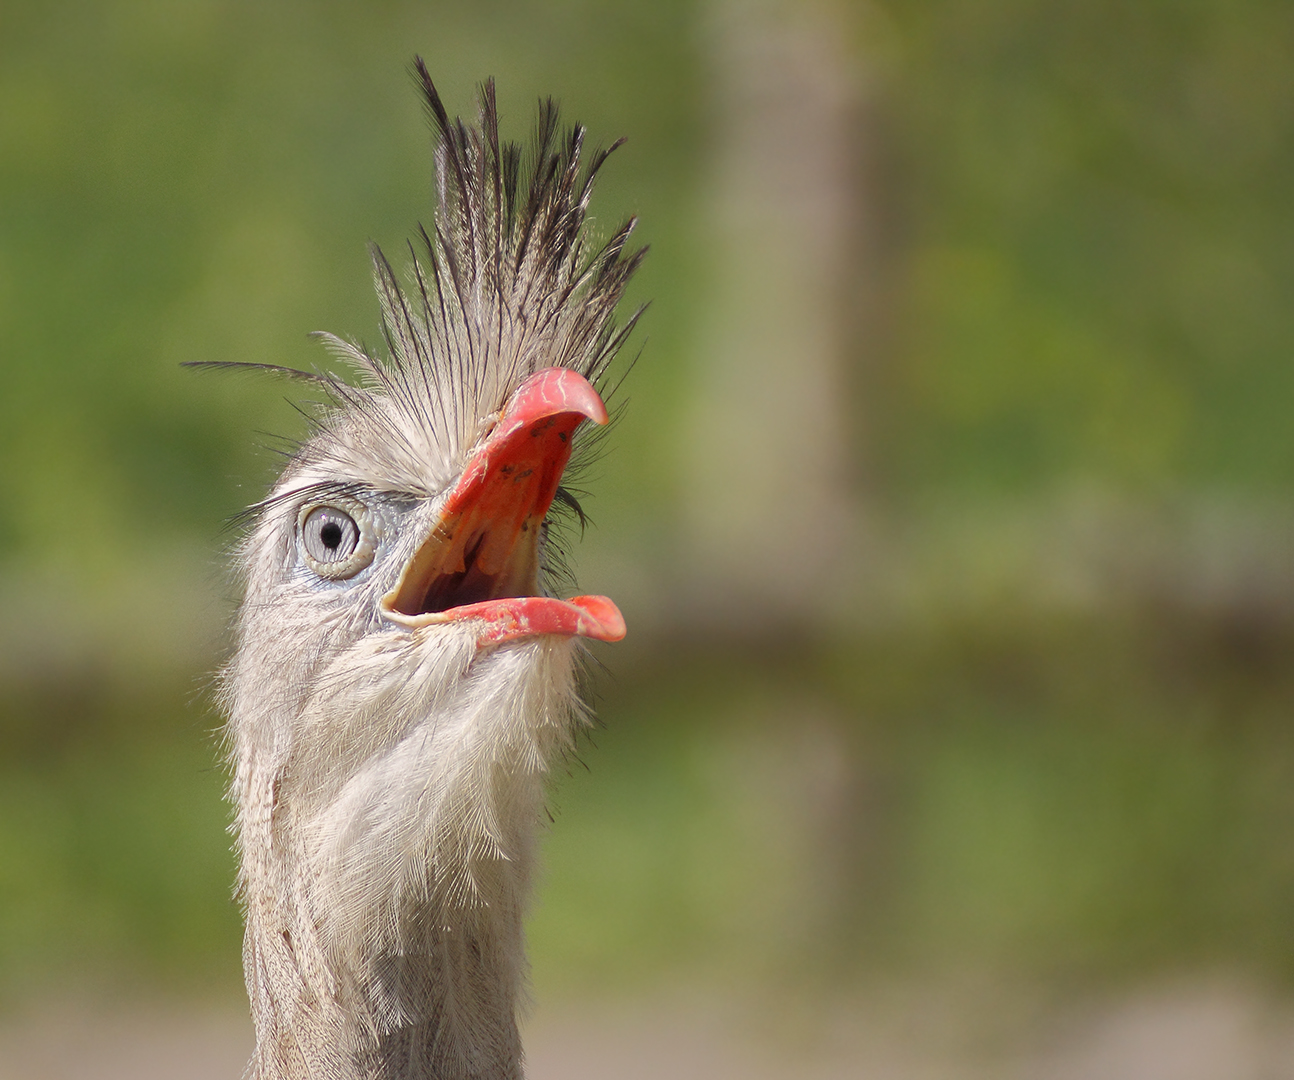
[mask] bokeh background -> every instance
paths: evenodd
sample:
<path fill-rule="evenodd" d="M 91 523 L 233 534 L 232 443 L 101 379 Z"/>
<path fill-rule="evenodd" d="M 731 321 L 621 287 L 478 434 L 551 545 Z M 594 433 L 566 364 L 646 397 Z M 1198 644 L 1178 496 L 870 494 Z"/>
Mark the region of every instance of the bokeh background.
<path fill-rule="evenodd" d="M 1220 1076 L 1294 1065 L 1287 990 L 1294 968 L 1294 302 L 1294 8 L 1277 0 L 873 0 L 482 1 L 478 3 L 6 0 L 0 10 L 0 1014 L 13 1038 L 71 1007 L 240 1009 L 239 937 L 216 716 L 207 693 L 236 597 L 224 567 L 234 516 L 275 474 L 274 438 L 303 431 L 290 388 L 261 378 L 182 371 L 185 360 L 326 365 L 312 329 L 380 340 L 364 245 L 375 240 L 395 258 L 432 207 L 430 138 L 407 69 L 420 52 L 453 110 L 470 113 L 479 79 L 496 75 L 506 133 L 525 138 L 537 96 L 551 94 L 602 143 L 625 134 L 594 201 L 600 229 L 638 213 L 649 254 L 627 304 L 649 300 L 610 451 L 582 481 L 593 523 L 574 555 L 582 585 L 620 601 L 631 637 L 597 653 L 599 729 L 555 784 L 545 879 L 530 928 L 539 1018 L 568 1008 L 576 1044 L 586 1003 L 647 1002 L 635 1016 L 741 1015 L 857 1066 L 880 1035 L 890 1057 L 861 1075 L 902 1075 L 918 1042 L 954 1046 L 948 1061 L 1044 1059 L 1080 1018 L 1146 1009 L 1167 1047 L 1209 1031 L 1231 1041 Z"/>

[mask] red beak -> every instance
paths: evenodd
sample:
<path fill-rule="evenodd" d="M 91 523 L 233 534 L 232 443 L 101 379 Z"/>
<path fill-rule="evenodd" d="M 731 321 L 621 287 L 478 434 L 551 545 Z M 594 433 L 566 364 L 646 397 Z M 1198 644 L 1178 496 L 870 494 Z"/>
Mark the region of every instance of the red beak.
<path fill-rule="evenodd" d="M 626 631 L 622 615 L 611 600 L 602 596 L 580 596 L 564 601 L 536 595 L 540 531 L 571 453 L 571 435 L 585 418 L 604 425 L 608 419 L 604 402 L 586 379 L 568 368 L 547 368 L 530 377 L 513 395 L 490 435 L 476 451 L 445 502 L 440 522 L 405 568 L 395 588 L 380 601 L 385 617 L 412 628 L 465 619 L 481 620 L 480 643 L 491 644 L 539 634 L 575 635 L 610 641 L 622 639 Z"/>

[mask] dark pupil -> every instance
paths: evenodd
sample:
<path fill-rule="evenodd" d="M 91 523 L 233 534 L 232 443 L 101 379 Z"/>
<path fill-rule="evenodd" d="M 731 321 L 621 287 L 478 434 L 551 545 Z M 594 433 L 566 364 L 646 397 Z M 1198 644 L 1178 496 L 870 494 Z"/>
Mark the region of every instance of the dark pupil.
<path fill-rule="evenodd" d="M 343 536 L 342 526 L 334 521 L 328 521 L 321 527 L 319 535 L 324 545 L 331 550 L 335 550 L 340 546 Z"/>

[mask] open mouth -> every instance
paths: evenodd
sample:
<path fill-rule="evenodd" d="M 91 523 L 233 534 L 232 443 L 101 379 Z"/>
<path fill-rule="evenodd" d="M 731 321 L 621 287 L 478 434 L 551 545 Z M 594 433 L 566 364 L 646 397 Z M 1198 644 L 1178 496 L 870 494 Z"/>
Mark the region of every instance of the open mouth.
<path fill-rule="evenodd" d="M 571 436 L 585 418 L 604 425 L 608 417 L 602 400 L 586 379 L 570 369 L 548 368 L 533 375 L 515 393 L 492 432 L 474 455 L 446 500 L 439 523 L 406 566 L 395 588 L 382 599 L 380 607 L 387 619 L 412 628 L 466 619 L 481 620 L 480 643 L 496 643 L 539 634 L 579 635 L 612 642 L 625 636 L 625 621 L 613 602 L 604 596 L 581 596 L 563 600 L 537 595 L 541 529 L 571 453 Z"/>

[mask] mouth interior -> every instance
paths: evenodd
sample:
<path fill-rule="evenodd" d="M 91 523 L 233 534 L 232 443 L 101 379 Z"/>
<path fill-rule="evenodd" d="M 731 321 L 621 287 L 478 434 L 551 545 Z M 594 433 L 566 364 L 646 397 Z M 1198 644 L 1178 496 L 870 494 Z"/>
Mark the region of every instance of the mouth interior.
<path fill-rule="evenodd" d="M 537 563 L 536 544 L 526 542 L 535 532 L 526 521 L 500 566 L 490 567 L 488 556 L 499 544 L 489 529 L 477 532 L 468 542 L 459 544 L 456 537 L 464 531 L 461 527 L 444 545 L 442 558 L 429 560 L 425 575 L 416 575 L 426 586 L 401 589 L 391 608 L 411 617 L 448 611 L 455 608 L 490 600 L 537 595 L 537 576 L 533 569 Z M 452 561 L 455 551 L 460 552 L 459 560 Z"/>
<path fill-rule="evenodd" d="M 464 570 L 438 574 L 433 578 L 416 610 L 406 611 L 409 615 L 438 612 L 462 605 L 498 598 L 495 589 L 497 576 L 484 573 L 476 563 L 485 538 L 483 534 L 464 552 Z"/>
<path fill-rule="evenodd" d="M 434 616 L 484 602 L 537 595 L 540 525 L 549 500 L 522 499 L 516 504 L 522 485 L 507 484 L 502 492 L 507 498 L 480 498 L 445 518 L 411 560 L 395 590 L 383 600 L 387 612 L 411 620 L 435 622 Z"/>

